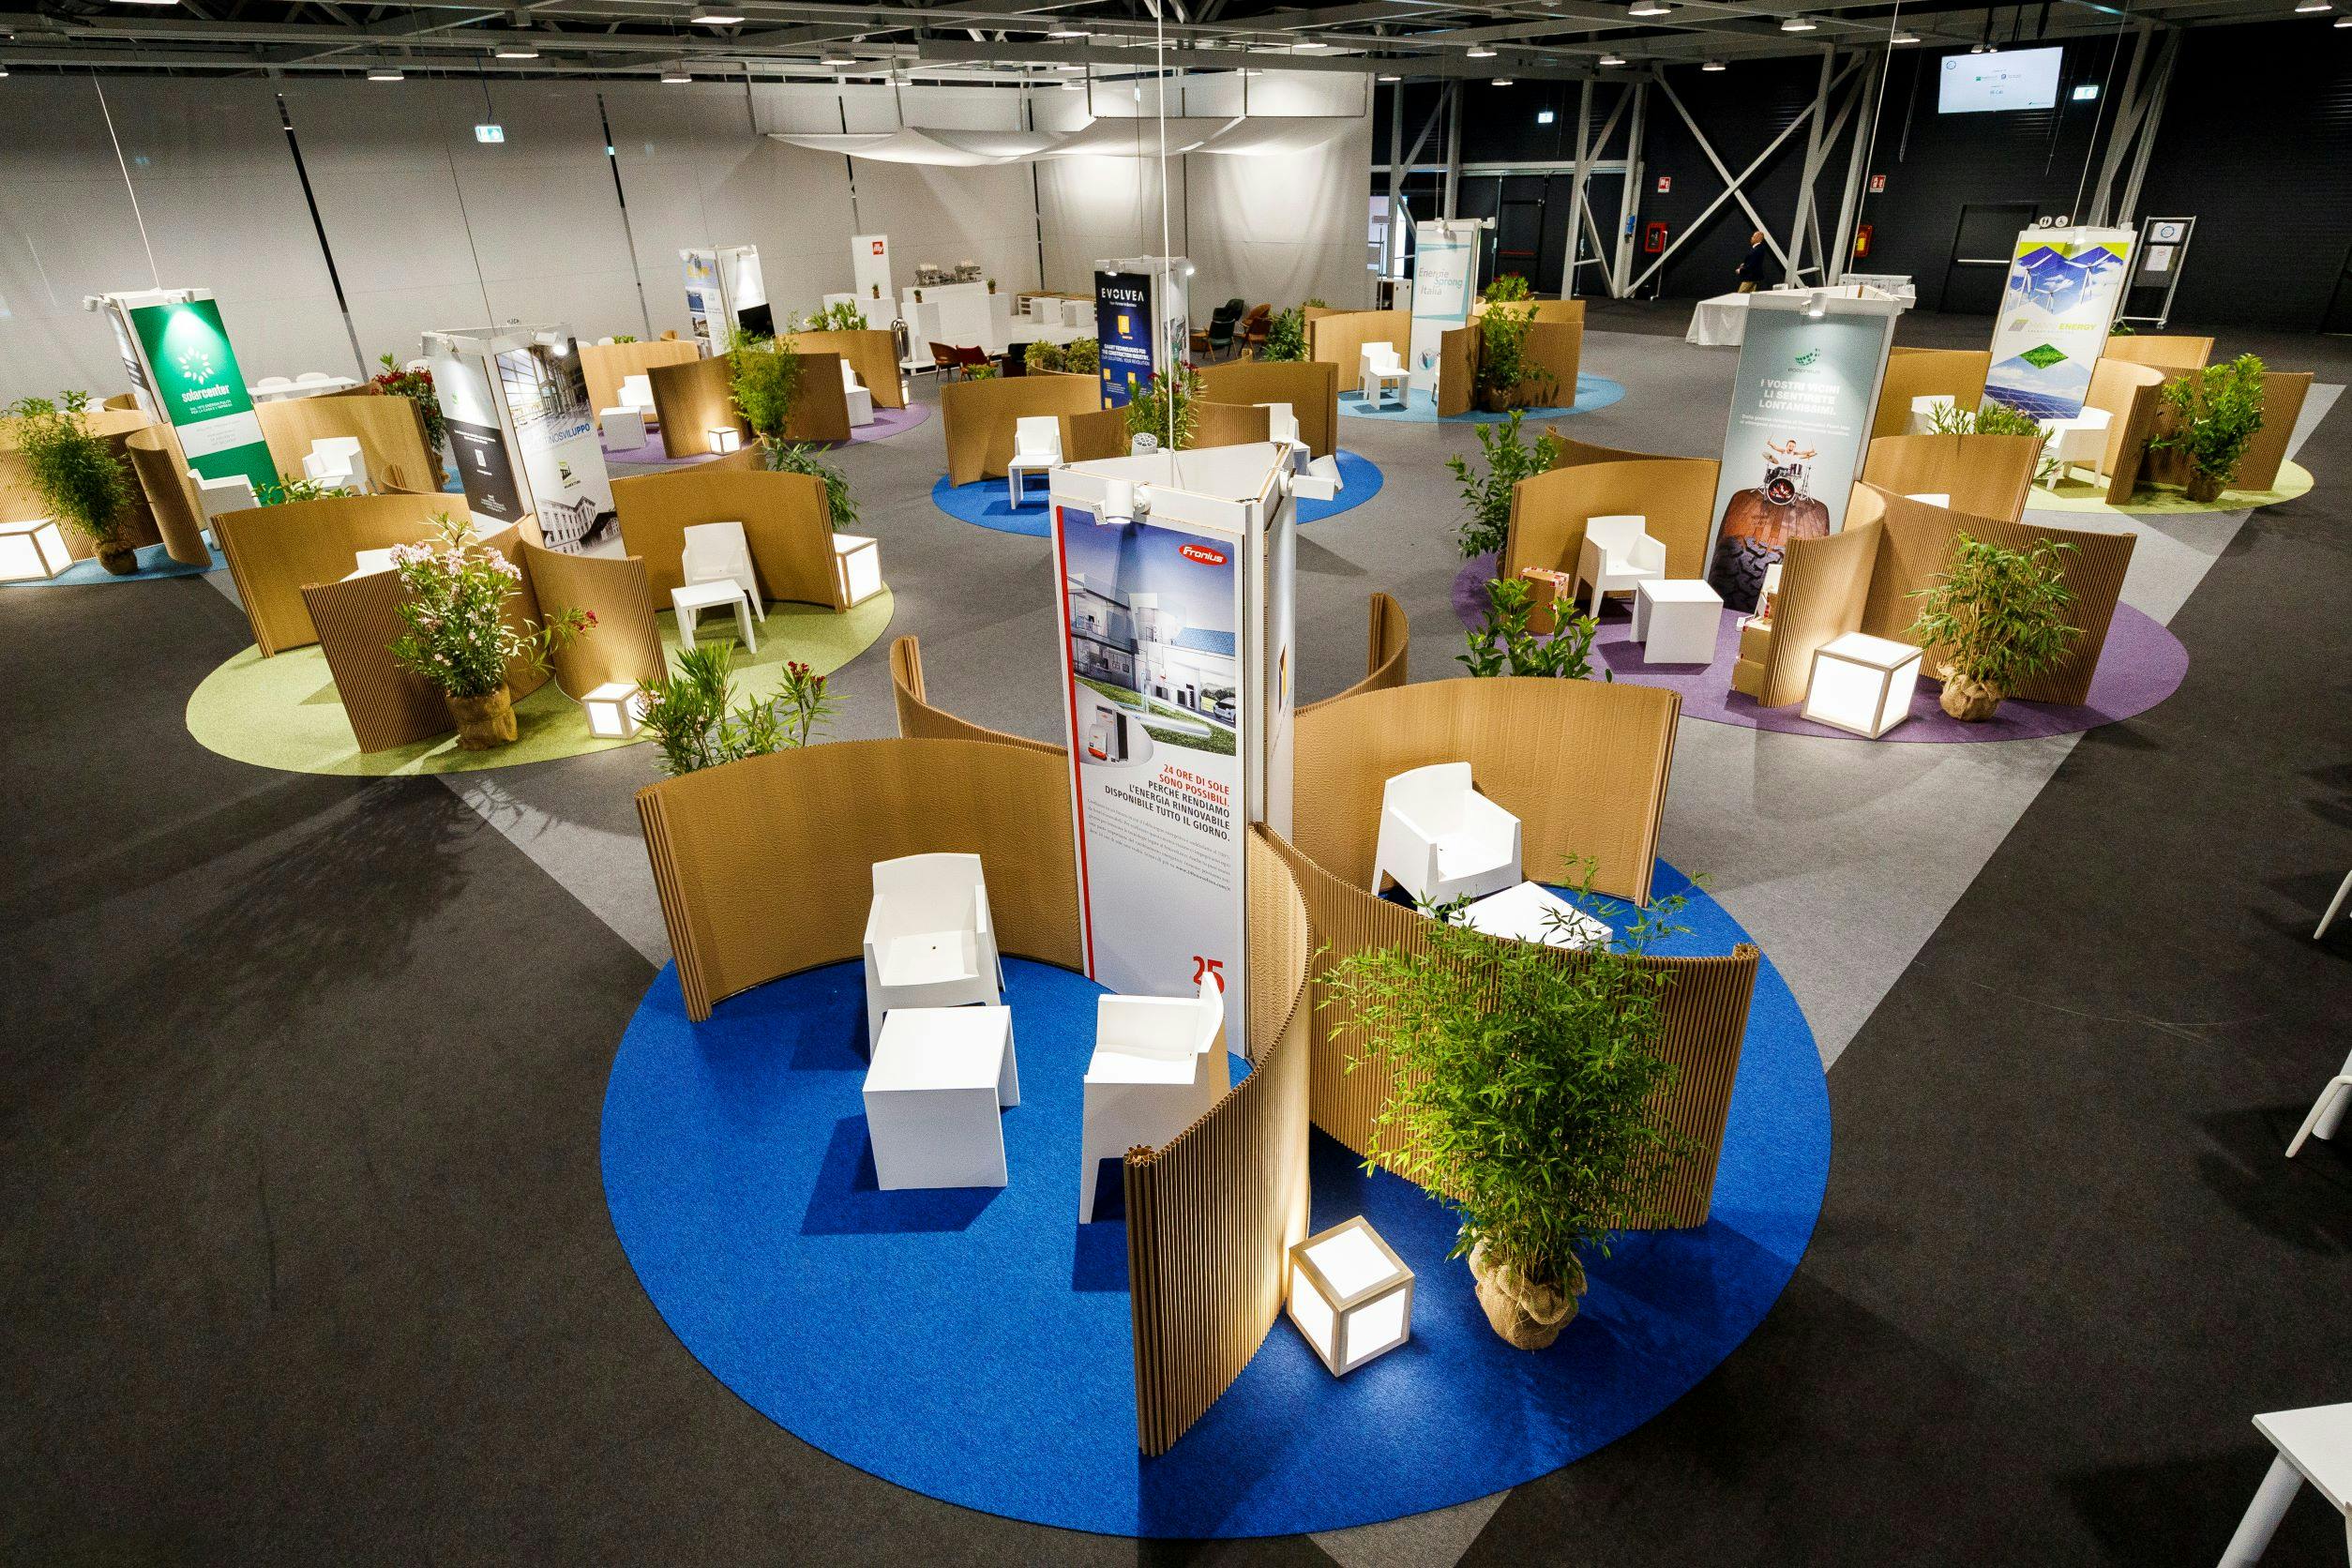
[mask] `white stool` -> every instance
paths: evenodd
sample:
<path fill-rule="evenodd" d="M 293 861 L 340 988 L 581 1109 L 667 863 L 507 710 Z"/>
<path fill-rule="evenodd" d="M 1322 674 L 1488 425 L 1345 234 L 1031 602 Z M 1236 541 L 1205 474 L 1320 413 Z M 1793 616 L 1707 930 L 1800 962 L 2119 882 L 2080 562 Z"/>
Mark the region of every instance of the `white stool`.
<path fill-rule="evenodd" d="M 632 406 L 601 409 L 599 415 L 602 428 L 602 445 L 609 450 L 631 450 L 643 447 L 646 444 L 645 411 Z"/>
<path fill-rule="evenodd" d="M 1723 598 L 1706 581 L 1697 580 L 1647 580 L 1636 583 L 1633 635 L 1636 641 L 1642 643 L 1644 664 L 1712 664 L 1715 656 L 1724 606 Z"/>
<path fill-rule="evenodd" d="M 2352 1517 L 2352 1403 L 2256 1415 L 2253 1424 L 2279 1451 L 2221 1560 L 2221 1568 L 2249 1568 L 2260 1560 L 2287 1508 L 2307 1480 L 2339 1511 Z M 2352 1546 L 2352 1525 L 2347 1525 L 2347 1544 Z"/>
<path fill-rule="evenodd" d="M 686 585 L 671 591 L 681 647 L 689 649 L 695 645 L 695 634 L 701 611 L 728 605 L 733 609 L 745 652 L 756 652 L 749 598 L 740 584 L 729 580 Z"/>
<path fill-rule="evenodd" d="M 893 1008 L 885 1017 L 862 1089 L 878 1185 L 882 1189 L 1003 1186 L 1008 1181 L 1000 1112 L 1020 1103 L 1017 1063 L 1008 1007 L 994 1004 L 949 1008 Z"/>

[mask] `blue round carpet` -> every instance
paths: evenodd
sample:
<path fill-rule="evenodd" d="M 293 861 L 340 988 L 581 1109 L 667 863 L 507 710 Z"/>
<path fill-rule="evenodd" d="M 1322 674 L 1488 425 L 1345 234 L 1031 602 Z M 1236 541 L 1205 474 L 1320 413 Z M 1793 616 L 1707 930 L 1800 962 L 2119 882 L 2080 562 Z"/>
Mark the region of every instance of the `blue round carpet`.
<path fill-rule="evenodd" d="M 1440 423 L 1433 395 L 1418 389 L 1409 389 L 1404 406 L 1371 407 L 1356 392 L 1343 391 L 1338 400 L 1339 413 L 1348 416 L 1399 422 Z M 1600 376 L 1578 373 L 1574 407 L 1530 407 L 1521 411 L 1529 421 L 1543 421 L 1594 412 L 1616 403 L 1627 394 L 1622 384 Z M 1498 423 L 1509 415 L 1475 410 L 1443 418 L 1445 423 Z"/>
<path fill-rule="evenodd" d="M 5 587 L 38 588 L 137 582 L 203 574 L 226 567 L 225 558 L 217 548 L 212 549 L 210 563 L 201 565 L 181 563 L 171 557 L 162 543 L 139 548 L 136 552 L 138 566 L 134 572 L 119 576 L 107 572 L 94 558 L 77 561 L 53 579 L 16 580 L 6 583 Z"/>
<path fill-rule="evenodd" d="M 775 982 L 722 1003 L 700 1027 L 685 1019 L 673 970 L 658 975 L 625 1034 L 607 1088 L 600 1149 L 606 1194 L 619 1240 L 656 1307 L 695 1357 L 735 1395 L 807 1442 L 867 1472 L 955 1504 L 1050 1526 L 1124 1535 L 1198 1539 L 1304 1532 L 1380 1521 L 1482 1497 L 1570 1463 L 1645 1423 L 1694 1386 L 1757 1326 L 1798 1266 L 1820 1210 L 1831 1154 L 1827 1088 L 1809 1026 L 1769 959 L 1761 968 L 1708 1225 L 1696 1230 L 1629 1233 L 1591 1268 L 1591 1293 L 1558 1344 L 1533 1355 L 1509 1349 L 1486 1326 L 1464 1262 L 1444 1260 L 1456 1226 L 1446 1209 L 1400 1178 L 1366 1173 L 1334 1140 L 1313 1135 L 1314 1229 L 1363 1214 L 1418 1274 L 1410 1342 L 1336 1380 L 1283 1317 L 1229 1392 L 1168 1455 L 1145 1460 L 1137 1449 L 1123 1224 L 1076 1224 L 1081 1092 L 1099 987 L 1058 968 L 1013 959 L 1007 972 L 1022 1102 L 1003 1114 L 1010 1184 L 1002 1190 L 878 1191 L 859 1093 L 865 1069 L 862 966 L 853 960 Z M 1670 953 L 1726 953 L 1745 935 L 1722 909 L 1662 862 L 1656 890 L 1695 892 Z"/>
<path fill-rule="evenodd" d="M 1011 505 L 1007 480 L 990 477 L 957 487 L 943 475 L 935 484 L 931 495 L 936 506 L 953 518 L 997 531 L 1044 538 L 1048 533 L 1048 484 L 1042 476 L 1024 481 L 1024 505 L 1016 510 Z M 1380 492 L 1385 477 L 1376 463 L 1343 448 L 1336 456 L 1343 484 L 1339 494 L 1330 501 L 1304 500 L 1297 503 L 1297 520 L 1304 526 L 1362 505 Z"/>

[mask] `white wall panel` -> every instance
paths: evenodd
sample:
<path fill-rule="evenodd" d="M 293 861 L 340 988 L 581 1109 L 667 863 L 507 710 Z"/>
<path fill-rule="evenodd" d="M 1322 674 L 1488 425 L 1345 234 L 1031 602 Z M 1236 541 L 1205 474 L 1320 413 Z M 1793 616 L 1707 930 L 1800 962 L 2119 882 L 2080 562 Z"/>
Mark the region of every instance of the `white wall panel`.
<path fill-rule="evenodd" d="M 1041 287 L 1034 188 L 1028 164 L 942 169 L 862 160 L 855 165 L 856 209 L 860 232 L 889 234 L 899 288 L 912 285 L 916 264 L 930 262 L 948 268 L 972 259 L 1006 293 Z"/>

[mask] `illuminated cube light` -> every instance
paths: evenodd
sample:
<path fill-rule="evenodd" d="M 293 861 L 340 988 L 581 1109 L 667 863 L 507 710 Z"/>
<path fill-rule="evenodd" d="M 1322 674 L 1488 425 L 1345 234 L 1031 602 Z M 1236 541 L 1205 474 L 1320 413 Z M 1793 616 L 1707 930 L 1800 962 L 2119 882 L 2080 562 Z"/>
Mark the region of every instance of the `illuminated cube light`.
<path fill-rule="evenodd" d="M 1330 1371 L 1337 1377 L 1405 1343 L 1410 1336 L 1414 1274 L 1360 1215 L 1307 1239 L 1290 1248 L 1289 1316 Z"/>
<path fill-rule="evenodd" d="M 1909 644 L 1856 632 L 1845 634 L 1816 651 L 1801 716 L 1875 740 L 1907 718 L 1923 651 Z"/>
<path fill-rule="evenodd" d="M 731 428 L 714 428 L 708 431 L 710 445 L 715 452 L 723 454 L 735 452 L 741 448 L 741 433 Z"/>
<path fill-rule="evenodd" d="M 597 738 L 625 739 L 635 735 L 640 727 L 643 695 L 639 686 L 628 682 L 608 682 L 589 691 L 580 699 L 592 735 Z"/>
<path fill-rule="evenodd" d="M 11 581 L 53 579 L 73 563 L 63 534 L 55 520 L 47 517 L 0 522 L 0 580 Z"/>
<path fill-rule="evenodd" d="M 879 561 L 879 544 L 873 537 L 837 533 L 832 535 L 836 562 L 837 588 L 844 608 L 854 607 L 881 591 L 883 585 Z"/>

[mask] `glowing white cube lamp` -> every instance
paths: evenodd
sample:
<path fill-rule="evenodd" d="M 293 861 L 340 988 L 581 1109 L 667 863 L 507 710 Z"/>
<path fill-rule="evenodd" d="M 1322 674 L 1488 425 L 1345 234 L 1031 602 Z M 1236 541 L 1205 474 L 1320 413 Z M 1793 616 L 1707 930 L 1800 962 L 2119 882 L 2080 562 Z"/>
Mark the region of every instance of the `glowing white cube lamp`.
<path fill-rule="evenodd" d="M 882 591 L 883 584 L 879 561 L 879 544 L 874 537 L 837 533 L 832 535 L 838 591 L 843 608 L 852 608 Z"/>
<path fill-rule="evenodd" d="M 73 563 L 59 524 L 48 517 L 0 522 L 0 580 L 11 581 L 53 579 Z"/>
<path fill-rule="evenodd" d="M 712 429 L 707 432 L 712 451 L 722 454 L 733 453 L 741 448 L 741 433 L 731 427 Z"/>
<path fill-rule="evenodd" d="M 1816 650 L 1801 716 L 1875 740 L 1907 718 L 1921 667 L 1922 648 L 1857 632 L 1846 634 Z"/>
<path fill-rule="evenodd" d="M 640 726 L 644 695 L 637 685 L 626 682 L 608 682 L 590 690 L 580 700 L 585 712 L 592 736 L 598 738 L 626 739 L 636 734 Z"/>
<path fill-rule="evenodd" d="M 1410 1335 L 1414 1274 L 1360 1215 L 1306 1239 L 1290 1249 L 1289 1316 L 1330 1371 L 1337 1377 L 1405 1343 Z"/>

